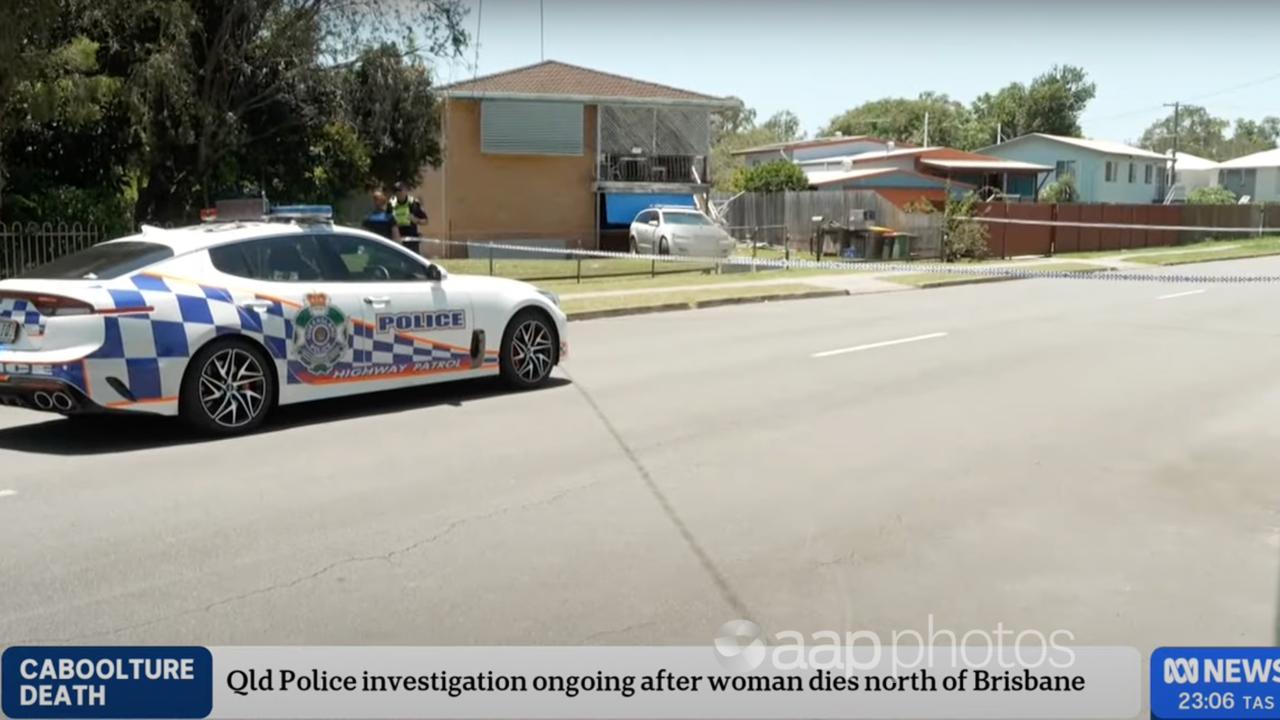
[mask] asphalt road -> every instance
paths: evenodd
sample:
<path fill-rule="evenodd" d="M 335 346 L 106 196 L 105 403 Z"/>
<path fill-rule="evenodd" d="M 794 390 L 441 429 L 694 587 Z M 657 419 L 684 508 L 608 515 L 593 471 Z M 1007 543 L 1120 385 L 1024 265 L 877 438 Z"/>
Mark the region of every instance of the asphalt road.
<path fill-rule="evenodd" d="M 1270 644 L 1276 641 L 1280 425 L 1280 287 L 1041 280 L 715 309 L 573 323 L 572 358 L 553 388 L 509 396 L 487 382 L 291 408 L 258 436 L 212 442 L 192 439 L 174 423 L 119 419 L 85 425 L 6 407 L 0 416 L 0 642 L 263 644 L 703 644 L 727 620 L 746 616 L 770 630 L 925 630 L 931 615 L 936 629 L 1068 629 L 1082 645 Z M 1183 272 L 1280 274 L 1280 260 L 1256 260 L 1178 269 Z"/>

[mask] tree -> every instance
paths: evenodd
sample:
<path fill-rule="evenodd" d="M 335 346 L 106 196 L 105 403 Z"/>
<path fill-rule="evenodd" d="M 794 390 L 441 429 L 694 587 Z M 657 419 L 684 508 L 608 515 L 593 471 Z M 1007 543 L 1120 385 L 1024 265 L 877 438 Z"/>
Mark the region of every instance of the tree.
<path fill-rule="evenodd" d="M 799 166 L 787 160 L 780 160 L 747 168 L 740 168 L 734 174 L 732 184 L 733 190 L 749 192 L 774 192 L 790 190 L 803 190 L 808 188 L 809 184 L 807 176 Z"/>
<path fill-rule="evenodd" d="M 346 104 L 357 131 L 369 151 L 371 177 L 378 183 L 388 185 L 399 180 L 415 183 L 425 164 L 438 164 L 440 160 L 439 127 L 429 72 L 420 61 L 407 60 L 394 44 L 385 44 L 364 51 L 346 81 Z"/>
<path fill-rule="evenodd" d="M 420 0 L 376 6 L 357 0 L 139 0 L 126 16 L 112 15 L 106 24 L 125 37 L 136 27 L 156 29 L 142 38 L 128 88 L 144 141 L 143 173 L 136 217 L 181 218 L 237 183 L 258 148 L 314 136 L 330 123 L 326 100 L 333 97 L 334 75 L 360 62 L 350 54 L 381 37 L 407 37 L 399 51 L 409 57 L 430 52 L 457 52 L 467 38 L 460 25 L 465 11 L 459 0 Z"/>
<path fill-rule="evenodd" d="M 799 118 L 787 109 L 777 112 L 761 125 L 755 125 L 756 110 L 741 105 L 712 115 L 712 144 L 710 161 L 712 181 L 719 190 L 731 190 L 736 172 L 744 166 L 740 157 L 732 155 L 735 151 L 798 139 L 801 135 Z"/>
<path fill-rule="evenodd" d="M 821 135 L 870 135 L 889 140 L 917 145 L 925 144 L 924 132 L 926 115 L 928 116 L 929 132 L 928 143 L 935 146 L 940 145 L 956 146 L 964 144 L 970 121 L 969 111 L 963 105 L 944 94 L 925 92 L 914 98 L 885 98 L 864 103 L 833 118 L 823 130 Z"/>
<path fill-rule="evenodd" d="M 973 125 L 968 139 L 974 148 L 996 143 L 997 131 L 1001 139 L 1008 139 L 1031 133 L 1042 133 L 1078 137 L 1081 133 L 1079 118 L 1096 93 L 1096 85 L 1088 80 L 1084 70 L 1075 66 L 1065 65 L 1055 67 L 1033 79 L 1030 84 L 1012 83 L 993 94 L 986 93 L 978 97 L 972 104 Z"/>
<path fill-rule="evenodd" d="M 1193 189 L 1188 194 L 1186 203 L 1196 205 L 1226 205 L 1235 204 L 1237 199 L 1235 194 L 1227 188 L 1219 186 L 1210 186 Z"/>
<path fill-rule="evenodd" d="M 1180 108 L 1178 114 L 1177 143 L 1179 151 L 1211 159 L 1222 159 L 1226 141 L 1223 134 L 1229 125 L 1227 120 L 1213 116 L 1202 106 L 1188 105 Z M 1139 141 L 1142 147 L 1161 153 L 1172 150 L 1174 142 L 1174 118 L 1171 114 L 1155 122 L 1144 131 Z"/>
<path fill-rule="evenodd" d="M 728 108 L 717 111 L 711 115 L 711 140 L 713 145 L 719 144 L 727 137 L 738 134 L 755 127 L 756 110 L 745 106 L 740 98 L 732 95 L 726 99 L 735 103 Z"/>
<path fill-rule="evenodd" d="M 1071 65 L 1055 66 L 1050 71 L 1035 78 L 1029 86 L 1020 129 L 1025 133 L 1036 132 L 1067 136 L 1081 136 L 1079 119 L 1088 104 L 1096 96 L 1096 85 L 1087 80 L 1087 73 L 1082 69 Z"/>
<path fill-rule="evenodd" d="M 1224 160 L 1242 156 L 1274 148 L 1280 143 L 1280 117 L 1268 116 L 1259 121 L 1255 121 L 1241 118 L 1236 120 L 1233 135 L 1226 143 L 1220 159 Z"/>
<path fill-rule="evenodd" d="M 106 110 L 118 96 L 119 79 L 104 74 L 98 62 L 99 44 L 79 33 L 75 27 L 65 21 L 63 15 L 81 16 L 88 8 L 81 2 L 56 3 L 45 0 L 9 0 L 0 4 L 0 108 L 0 211 L 4 211 L 6 187 L 12 175 L 22 176 L 25 170 L 55 171 L 63 166 L 49 156 L 59 155 L 60 148 L 48 148 L 49 138 L 42 128 L 57 127 L 61 135 L 95 134 Z M 31 155 L 44 154 L 43 163 L 34 162 Z M 102 148 L 100 136 L 94 147 Z M 80 153 L 68 157 L 73 161 Z"/>
<path fill-rule="evenodd" d="M 794 113 L 788 110 L 782 110 L 776 113 L 763 123 L 762 127 L 770 132 L 775 136 L 779 138 L 779 142 L 799 139 L 803 136 L 800 130 L 800 120 Z"/>

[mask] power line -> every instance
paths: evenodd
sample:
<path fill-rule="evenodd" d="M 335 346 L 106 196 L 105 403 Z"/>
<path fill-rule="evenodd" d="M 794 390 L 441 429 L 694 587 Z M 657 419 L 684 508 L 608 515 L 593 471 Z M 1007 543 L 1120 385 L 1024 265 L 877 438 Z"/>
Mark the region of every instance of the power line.
<path fill-rule="evenodd" d="M 1280 79 L 1280 73 L 1232 86 L 1200 95 L 1187 98 L 1187 101 L 1195 101 L 1220 96 Z M 1097 118 L 1090 118 L 1091 122 L 1097 122 L 1128 117 L 1161 110 L 1168 105 L 1155 105 Z"/>

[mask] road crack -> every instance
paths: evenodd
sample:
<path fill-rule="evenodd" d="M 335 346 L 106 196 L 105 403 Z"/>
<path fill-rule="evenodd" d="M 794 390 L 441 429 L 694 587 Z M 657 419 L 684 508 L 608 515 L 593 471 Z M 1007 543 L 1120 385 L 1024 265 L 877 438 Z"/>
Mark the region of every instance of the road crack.
<path fill-rule="evenodd" d="M 589 489 L 606 481 L 608 477 L 601 477 L 589 482 L 563 489 L 544 498 L 521 504 L 504 506 L 486 513 L 459 518 L 449 522 L 432 535 L 383 553 L 353 556 L 334 561 L 310 573 L 282 582 L 273 584 L 214 601 L 199 608 L 193 608 L 140 622 L 99 631 L 58 638 L 33 638 L 12 641 L 13 645 L 69 644 L 89 639 L 114 635 L 141 629 L 188 616 L 211 612 L 215 609 L 253 598 L 293 588 L 318 579 L 342 567 L 371 562 L 391 562 L 397 557 L 412 553 L 438 542 L 464 526 L 493 519 L 507 514 L 516 513 L 553 504 L 570 495 Z"/>

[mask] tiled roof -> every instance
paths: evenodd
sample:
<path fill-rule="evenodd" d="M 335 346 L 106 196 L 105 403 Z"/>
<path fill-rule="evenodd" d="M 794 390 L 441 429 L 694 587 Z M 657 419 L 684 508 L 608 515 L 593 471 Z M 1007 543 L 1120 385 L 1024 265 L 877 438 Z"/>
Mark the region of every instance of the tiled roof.
<path fill-rule="evenodd" d="M 731 105 L 732 101 L 691 91 L 581 67 L 556 61 L 545 61 L 540 63 L 480 77 L 439 88 L 444 94 L 464 97 L 516 95 L 524 96 L 535 95 L 646 100 L 689 101 L 701 103 L 718 102 Z"/>

